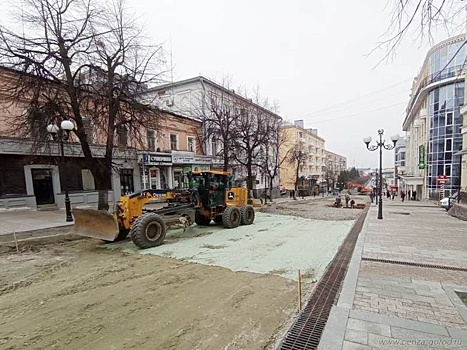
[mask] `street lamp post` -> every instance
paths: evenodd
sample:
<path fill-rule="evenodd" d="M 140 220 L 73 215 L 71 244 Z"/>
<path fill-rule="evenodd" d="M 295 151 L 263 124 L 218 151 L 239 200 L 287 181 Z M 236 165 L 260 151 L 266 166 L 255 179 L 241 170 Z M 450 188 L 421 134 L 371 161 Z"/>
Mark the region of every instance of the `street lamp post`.
<path fill-rule="evenodd" d="M 60 127 L 55 124 L 50 124 L 47 126 L 47 130 L 52 136 L 55 141 L 58 141 L 60 150 L 61 161 L 62 165 L 62 169 L 65 169 L 64 152 L 64 142 L 68 139 L 70 131 L 74 130 L 74 124 L 68 120 L 64 120 L 60 123 Z M 68 191 L 68 181 L 64 175 L 65 191 L 65 200 L 66 218 L 66 222 L 72 222 L 73 218 L 71 212 L 71 204 Z"/>
<path fill-rule="evenodd" d="M 388 150 L 394 149 L 397 142 L 400 136 L 396 134 L 390 137 L 394 145 L 386 144 L 383 138 L 384 130 L 379 128 L 378 133 L 379 137 L 379 141 L 377 140 L 375 145 L 370 145 L 371 140 L 373 139 L 369 136 L 362 139 L 366 145 L 367 149 L 371 151 L 375 151 L 379 148 L 379 183 L 377 188 L 379 193 L 378 208 L 378 219 L 383 219 L 382 208 L 382 148 Z"/>

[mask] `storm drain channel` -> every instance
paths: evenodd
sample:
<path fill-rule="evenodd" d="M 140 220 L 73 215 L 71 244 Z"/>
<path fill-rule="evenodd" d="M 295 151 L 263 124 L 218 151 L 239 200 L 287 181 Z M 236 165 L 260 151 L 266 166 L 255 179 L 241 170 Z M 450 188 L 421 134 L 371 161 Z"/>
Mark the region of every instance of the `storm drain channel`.
<path fill-rule="evenodd" d="M 277 350 L 310 350 L 317 349 L 318 345 L 331 310 L 351 259 L 357 239 L 362 227 L 369 208 L 367 206 L 355 223 L 347 236 L 319 282 L 313 292 L 305 307 L 300 313 L 279 346 Z"/>
<path fill-rule="evenodd" d="M 463 267 L 450 266 L 433 264 L 420 263 L 408 261 L 404 261 L 385 259 L 366 257 L 362 257 L 361 261 L 367 261 L 383 263 L 402 265 L 412 266 L 416 267 L 431 268 L 449 270 L 456 271 L 460 271 L 467 272 L 467 268 Z"/>

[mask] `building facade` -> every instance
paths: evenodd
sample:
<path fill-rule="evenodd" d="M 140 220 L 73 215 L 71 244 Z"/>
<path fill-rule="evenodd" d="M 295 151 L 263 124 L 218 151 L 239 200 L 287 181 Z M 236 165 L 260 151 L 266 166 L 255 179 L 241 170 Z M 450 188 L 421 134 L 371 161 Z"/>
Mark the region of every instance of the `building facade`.
<path fill-rule="evenodd" d="M 337 187 L 337 183 L 340 172 L 347 169 L 347 158 L 327 150 L 325 150 L 326 160 L 326 171 L 325 175 L 328 189 L 333 189 Z"/>
<path fill-rule="evenodd" d="M 235 91 L 202 76 L 162 85 L 148 89 L 141 97 L 146 101 L 151 101 L 155 105 L 191 119 L 201 121 L 215 109 L 214 103 L 226 104 L 223 106 L 220 105 L 216 107 L 237 108 L 254 110 L 258 110 L 272 120 L 281 120 L 281 117 L 235 92 Z M 222 170 L 223 166 L 223 158 L 222 154 L 223 146 L 215 134 L 209 137 L 199 137 L 197 141 L 201 147 L 203 153 L 212 158 L 210 163 L 213 169 Z M 257 197 L 263 195 L 264 191 L 269 185 L 270 180 L 267 174 L 265 174 L 259 166 L 253 165 L 253 175 L 255 178 L 253 186 L 253 196 Z M 242 166 L 233 160 L 230 160 L 228 169 L 234 177 L 237 186 L 245 186 L 246 175 L 245 166 Z M 273 195 L 279 193 L 279 177 L 273 178 Z M 223 101 L 219 102 L 218 96 L 222 96 Z M 205 129 L 202 134 L 206 134 Z M 203 128 L 207 127 L 203 124 Z"/>
<path fill-rule="evenodd" d="M 466 56 L 465 35 L 459 35 L 439 43 L 428 52 L 419 74 L 414 80 L 411 96 L 406 112 L 403 129 L 406 133 L 406 174 L 401 177 L 408 191 L 416 191 L 416 199 L 437 199 L 441 196 L 452 194 L 459 186 L 460 180 L 459 151 L 462 147 L 461 120 L 460 108 L 464 103 L 464 82 L 465 76 L 464 63 Z M 439 179 L 445 175 L 449 180 L 446 184 L 441 184 Z"/>
<path fill-rule="evenodd" d="M 65 189 L 67 187 L 72 206 L 85 207 L 96 207 L 98 202 L 98 197 L 93 176 L 85 162 L 80 144 L 72 132 L 68 140 L 63 142 L 63 158 L 60 149 L 60 144 L 49 135 L 39 142 L 33 137 L 24 137 L 22 131 L 12 128 L 12 120 L 22 116 L 29 101 L 16 101 L 12 103 L 8 94 L 8 83 L 15 80 L 11 70 L 0 69 L 0 209 L 6 209 L 23 207 L 34 208 L 49 206 L 64 207 Z M 179 188 L 185 185 L 187 181 L 183 175 L 188 169 L 193 170 L 210 169 L 213 157 L 203 155 L 200 134 L 202 130 L 200 122 L 174 113 L 155 110 L 153 118 L 157 120 L 157 128 L 150 129 L 142 125 L 139 134 L 141 138 L 137 140 L 124 137 L 117 130 L 116 143 L 113 153 L 113 164 L 111 186 L 108 196 L 110 206 L 122 196 L 146 188 Z M 86 131 L 91 138 L 91 151 L 94 158 L 103 158 L 105 151 L 103 132 L 95 127 Z M 47 134 L 46 125 L 34 131 Z"/>
<path fill-rule="evenodd" d="M 298 187 L 302 186 L 301 182 L 306 183 L 315 190 L 315 185 L 327 187 L 326 180 L 326 165 L 327 155 L 325 149 L 325 140 L 318 136 L 316 129 L 305 128 L 302 120 L 297 120 L 292 124 L 282 126 L 281 131 L 282 137 L 285 141 L 281 146 L 279 154 L 281 159 L 285 159 L 282 163 L 280 174 L 280 183 L 288 189 L 294 189 L 296 184 L 296 173 L 298 165 L 298 174 L 299 180 Z M 299 165 L 292 155 L 295 150 L 299 150 L 305 155 Z"/>

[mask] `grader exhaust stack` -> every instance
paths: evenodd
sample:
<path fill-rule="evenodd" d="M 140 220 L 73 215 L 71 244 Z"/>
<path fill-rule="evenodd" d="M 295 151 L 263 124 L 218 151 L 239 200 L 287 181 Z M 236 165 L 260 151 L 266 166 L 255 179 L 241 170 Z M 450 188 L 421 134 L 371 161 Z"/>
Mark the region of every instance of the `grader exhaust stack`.
<path fill-rule="evenodd" d="M 102 211 L 90 209 L 85 209 L 73 208 L 73 214 L 75 223 L 74 228 L 75 233 L 82 236 L 89 237 L 112 242 L 116 240 L 119 234 L 119 228 L 115 216 L 105 211 Z"/>

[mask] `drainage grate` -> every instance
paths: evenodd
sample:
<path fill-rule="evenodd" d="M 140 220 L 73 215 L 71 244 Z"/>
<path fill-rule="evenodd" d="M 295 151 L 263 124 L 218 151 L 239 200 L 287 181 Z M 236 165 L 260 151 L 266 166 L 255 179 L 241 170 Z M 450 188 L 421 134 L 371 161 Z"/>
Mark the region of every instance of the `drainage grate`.
<path fill-rule="evenodd" d="M 362 228 L 369 206 L 362 213 L 352 228 L 314 290 L 305 307 L 298 316 L 279 346 L 278 350 L 313 350 L 317 348 L 332 307 L 345 275 L 348 266 L 359 234 Z"/>
<path fill-rule="evenodd" d="M 448 266 L 444 265 L 428 264 L 420 263 L 405 261 L 401 261 L 385 259 L 372 258 L 368 257 L 362 257 L 363 262 L 364 261 L 368 261 L 385 263 L 403 265 L 419 267 L 430 268 L 449 270 L 458 271 L 462 271 L 467 272 L 467 268 L 462 267 Z"/>

